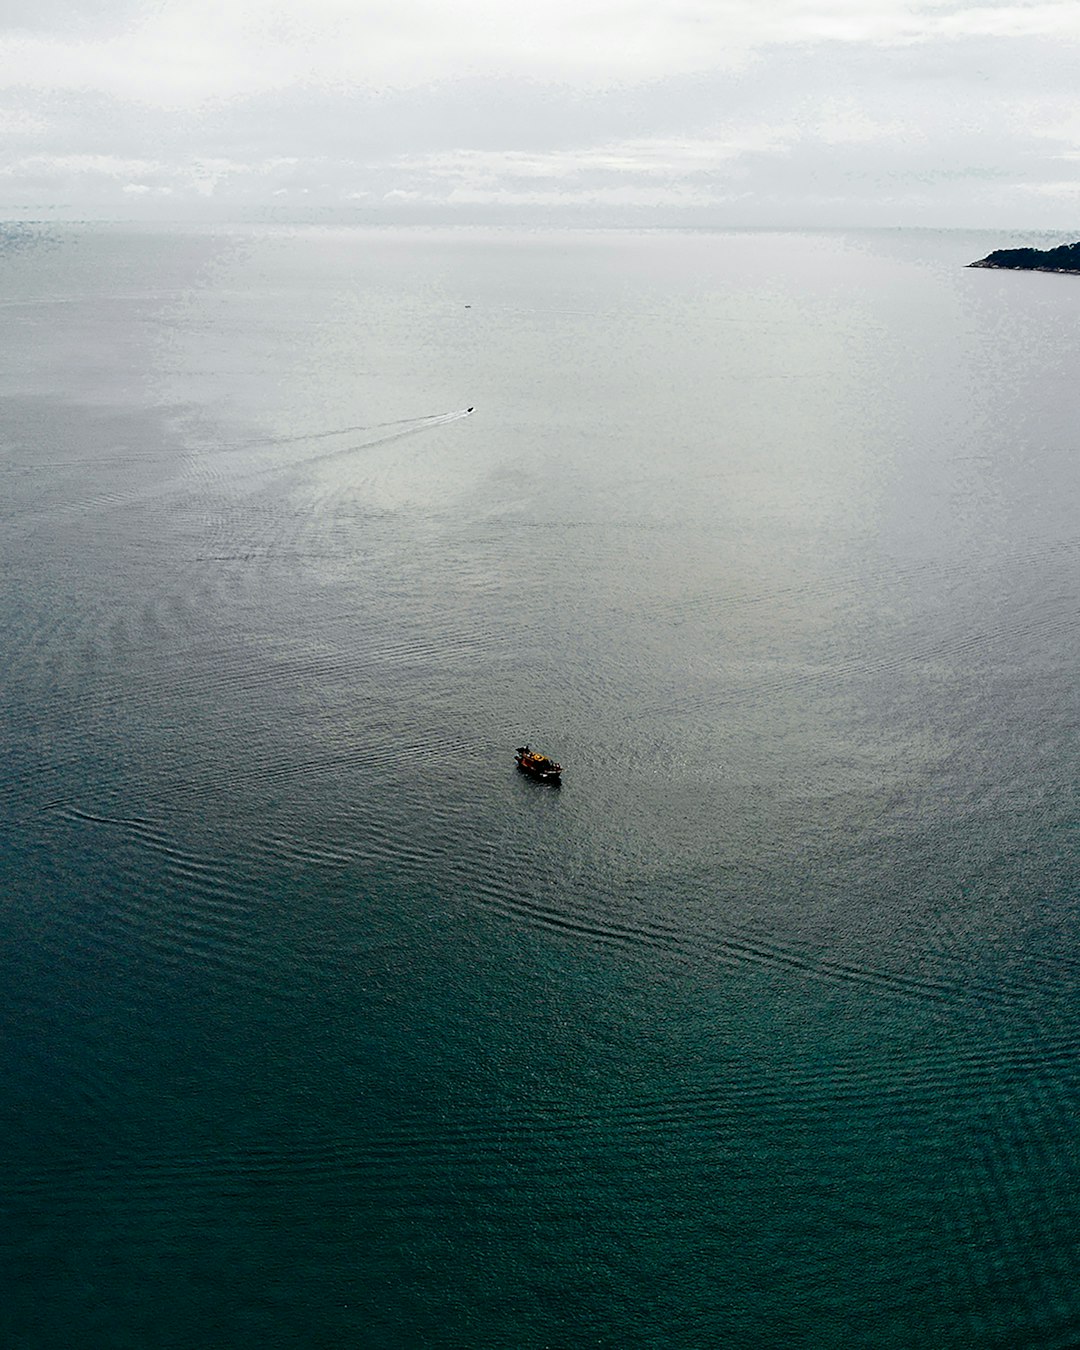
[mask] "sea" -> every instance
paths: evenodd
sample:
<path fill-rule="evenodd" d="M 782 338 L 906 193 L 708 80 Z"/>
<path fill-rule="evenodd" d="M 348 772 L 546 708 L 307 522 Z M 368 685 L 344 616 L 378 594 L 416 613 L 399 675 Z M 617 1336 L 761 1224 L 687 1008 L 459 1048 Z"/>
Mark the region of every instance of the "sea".
<path fill-rule="evenodd" d="M 965 268 L 1013 236 L 959 231 L 538 230 L 22 222 L 0 228 L 0 1343 L 8 1350 L 713 1350 L 1070 1350 L 1080 1344 L 1080 379 L 1080 279 Z M 525 741 L 562 762 L 561 788 L 524 778 L 512 756 Z"/>

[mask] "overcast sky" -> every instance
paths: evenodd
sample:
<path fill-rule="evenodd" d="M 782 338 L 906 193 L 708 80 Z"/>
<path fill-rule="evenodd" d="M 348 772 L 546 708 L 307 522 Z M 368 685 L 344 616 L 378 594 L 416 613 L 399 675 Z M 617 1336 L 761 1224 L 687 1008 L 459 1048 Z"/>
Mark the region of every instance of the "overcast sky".
<path fill-rule="evenodd" d="M 318 213 L 416 219 L 551 218 L 669 223 L 950 225 L 1061 229 L 1080 219 L 1080 4 L 1075 0 L 415 0 L 2 0 L 0 15 L 0 211 L 11 214 L 317 217 Z"/>

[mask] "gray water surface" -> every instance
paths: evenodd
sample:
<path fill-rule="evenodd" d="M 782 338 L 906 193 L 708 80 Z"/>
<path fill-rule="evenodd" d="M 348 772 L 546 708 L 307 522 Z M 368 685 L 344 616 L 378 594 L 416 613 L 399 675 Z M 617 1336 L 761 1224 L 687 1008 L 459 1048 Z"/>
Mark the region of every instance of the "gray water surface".
<path fill-rule="evenodd" d="M 0 869 L 3 1343 L 19 1350 L 400 1347 L 1074 1347 L 1080 1334 L 1078 775 L 1078 283 L 1067 277 L 963 270 L 1002 239 L 956 233 L 541 233 L 18 226 L 5 228 L 0 255 L 0 621 L 4 633 Z M 511 752 L 525 738 L 562 760 L 567 780 L 557 792 L 517 776 Z"/>

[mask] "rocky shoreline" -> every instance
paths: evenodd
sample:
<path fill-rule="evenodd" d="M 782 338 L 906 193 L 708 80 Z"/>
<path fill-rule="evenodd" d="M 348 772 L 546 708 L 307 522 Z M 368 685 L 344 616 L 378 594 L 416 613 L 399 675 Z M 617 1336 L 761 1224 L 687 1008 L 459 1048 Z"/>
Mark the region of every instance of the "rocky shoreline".
<path fill-rule="evenodd" d="M 1080 242 L 1060 246 L 1047 250 L 1028 248 L 995 250 L 984 258 L 967 265 L 972 268 L 988 268 L 1050 272 L 1080 275 Z"/>

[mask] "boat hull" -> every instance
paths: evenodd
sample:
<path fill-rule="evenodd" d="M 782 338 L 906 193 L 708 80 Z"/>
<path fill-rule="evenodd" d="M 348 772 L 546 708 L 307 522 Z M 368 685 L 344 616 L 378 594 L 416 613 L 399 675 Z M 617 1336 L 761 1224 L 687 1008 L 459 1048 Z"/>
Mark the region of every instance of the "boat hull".
<path fill-rule="evenodd" d="M 561 771 L 544 771 L 529 766 L 518 761 L 517 766 L 520 771 L 536 781 L 556 785 L 561 785 Z"/>
<path fill-rule="evenodd" d="M 515 755 L 515 762 L 519 771 L 539 782 L 556 786 L 561 784 L 561 766 L 547 757 L 531 751 L 527 746 L 518 748 Z"/>

